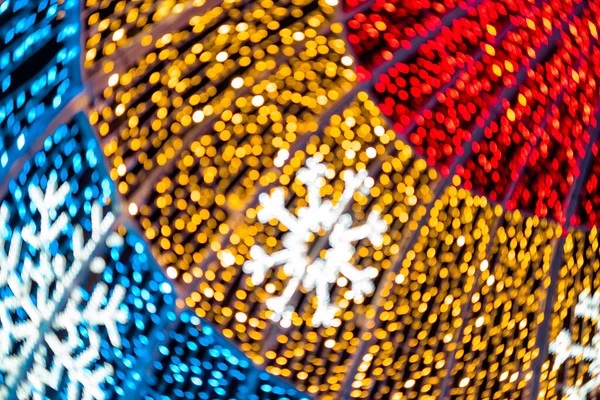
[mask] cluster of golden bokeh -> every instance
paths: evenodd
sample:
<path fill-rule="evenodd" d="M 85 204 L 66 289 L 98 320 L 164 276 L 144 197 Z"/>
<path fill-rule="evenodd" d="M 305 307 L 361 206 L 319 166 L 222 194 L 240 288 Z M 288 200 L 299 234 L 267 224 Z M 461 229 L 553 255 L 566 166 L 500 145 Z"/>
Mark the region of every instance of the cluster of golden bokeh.
<path fill-rule="evenodd" d="M 559 226 L 539 218 L 508 211 L 460 187 L 459 177 L 444 179 L 393 132 L 368 92 L 357 90 L 353 56 L 347 46 L 331 0 L 191 1 L 87 1 L 86 68 L 107 83 L 91 106 L 90 121 L 98 130 L 111 173 L 129 213 L 135 217 L 167 275 L 179 284 L 179 306 L 195 309 L 197 315 L 210 321 L 267 371 L 291 380 L 298 388 L 325 399 L 337 397 L 412 399 L 440 398 L 497 399 L 518 398 L 531 391 L 535 367 L 541 367 L 546 351 L 539 346 L 540 327 L 545 319 L 546 293 L 551 285 L 559 285 L 550 338 L 555 338 L 582 287 L 595 288 L 597 234 L 573 232 L 565 239 Z M 287 227 L 274 222 L 262 225 L 257 219 L 258 195 L 280 185 L 286 188 L 286 203 L 291 211 L 306 206 L 306 188 L 294 177 L 309 156 L 326 163 L 328 183 L 322 188 L 322 196 L 338 200 L 344 188 L 343 170 L 369 170 L 370 194 L 355 193 L 351 209 L 356 225 L 364 221 L 372 210 L 380 213 L 389 227 L 379 248 L 365 240 L 358 243 L 353 263 L 377 269 L 374 295 L 352 300 L 348 295 L 348 281 L 340 277 L 330 296 L 340 309 L 331 327 L 314 327 L 310 320 L 316 304 L 313 292 L 303 292 L 294 297 L 295 310 L 288 325 L 273 323 L 265 300 L 280 294 L 289 277 L 281 270 L 270 271 L 264 282 L 256 287 L 241 269 L 254 243 L 275 252 Z M 543 365 L 541 395 L 553 398 L 560 379 L 547 360 Z M 550 280 L 550 267 L 555 251 L 565 245 L 565 260 L 558 283 Z M 321 257 L 328 244 L 315 234 L 311 254 Z M 567 374 L 571 384 L 586 374 L 575 369 Z"/>

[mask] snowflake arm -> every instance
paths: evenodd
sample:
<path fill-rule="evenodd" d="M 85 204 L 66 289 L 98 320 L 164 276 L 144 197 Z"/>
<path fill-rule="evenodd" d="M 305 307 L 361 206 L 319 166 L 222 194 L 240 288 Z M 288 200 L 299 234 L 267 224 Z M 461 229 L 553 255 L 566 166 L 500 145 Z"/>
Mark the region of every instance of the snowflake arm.
<path fill-rule="evenodd" d="M 102 385 L 113 372 L 112 366 L 105 363 L 96 365 L 100 359 L 100 349 L 101 341 L 99 333 L 99 329 L 102 325 L 108 332 L 109 339 L 114 346 L 121 346 L 121 339 L 117 327 L 117 322 L 124 323 L 128 320 L 128 312 L 119 308 L 125 294 L 125 289 L 118 284 L 114 289 L 111 297 L 107 299 L 108 287 L 103 283 L 98 283 L 84 309 L 80 311 L 80 305 L 82 301 L 81 293 L 77 292 L 70 298 L 64 310 L 56 317 L 52 326 L 53 330 L 44 336 L 45 346 L 40 347 L 34 357 L 34 365 L 28 375 L 28 380 L 20 386 L 20 390 L 27 391 L 28 386 L 40 393 L 45 393 L 45 387 L 50 387 L 57 390 L 55 386 L 66 373 L 68 377 L 67 393 L 69 399 L 104 399 Z M 79 352 L 83 342 L 79 332 L 83 327 L 87 333 L 87 345 Z M 51 350 L 53 358 L 47 357 L 47 349 Z M 59 336 L 58 332 L 66 332 Z"/>
<path fill-rule="evenodd" d="M 20 235 L 16 234 L 10 235 L 8 228 L 9 216 L 9 212 L 7 206 L 3 204 L 0 207 L 0 287 L 7 284 L 7 280 L 10 275 L 17 267 L 19 263 L 19 257 L 21 250 L 21 244 Z M 6 242 L 5 237 L 8 237 L 11 236 L 8 253 L 5 252 L 5 246 Z"/>
<path fill-rule="evenodd" d="M 555 354 L 553 369 L 555 372 L 570 358 L 589 362 L 588 373 L 591 377 L 589 381 L 580 386 L 566 386 L 564 390 L 567 400 L 585 400 L 588 394 L 597 389 L 600 385 L 600 334 L 597 330 L 592 338 L 591 345 L 584 345 L 573 343 L 570 332 L 563 329 L 554 341 L 549 344 L 549 352 Z M 593 321 L 598 327 L 600 314 L 600 293 L 596 293 L 592 297 L 588 291 L 584 291 L 579 295 L 578 302 L 575 307 L 575 315 Z"/>
<path fill-rule="evenodd" d="M 71 238 L 72 261 L 62 254 L 57 254 L 54 248 L 61 237 L 67 233 L 71 223 L 70 216 L 64 212 L 59 212 L 59 208 L 65 202 L 70 190 L 68 182 L 58 186 L 56 172 L 50 172 L 45 191 L 39 186 L 30 185 L 27 190 L 32 203 L 31 212 L 39 215 L 24 226 L 9 227 L 10 211 L 5 203 L 0 205 L 0 287 L 6 290 L 7 295 L 0 299 L 0 371 L 4 376 L 6 388 L 14 388 L 21 366 L 34 352 L 41 335 L 40 328 L 55 315 L 56 309 L 64 298 L 67 291 L 88 261 L 104 235 L 110 228 L 114 220 L 114 215 L 110 212 L 104 214 L 103 207 L 97 203 L 92 204 L 90 240 L 85 241 L 82 227 L 75 224 Z M 6 252 L 6 239 L 11 236 L 9 248 Z M 35 254 L 29 254 L 28 248 L 33 248 Z M 116 328 L 110 327 L 112 337 Z M 0 387 L 0 397 L 5 393 Z M 123 316 L 116 313 L 118 319 Z"/>
<path fill-rule="evenodd" d="M 259 201 L 263 208 L 258 212 L 257 217 L 261 223 L 265 223 L 274 218 L 278 220 L 282 224 L 292 231 L 298 230 L 299 227 L 297 218 L 290 212 L 289 212 L 285 206 L 285 191 L 281 188 L 277 188 L 270 194 L 262 193 L 259 197 Z"/>
<path fill-rule="evenodd" d="M 322 205 L 322 199 L 320 193 L 321 188 L 325 185 L 325 179 L 326 169 L 325 165 L 319 163 L 313 158 L 309 158 L 306 162 L 306 167 L 300 169 L 297 174 L 297 178 L 307 187 L 308 196 L 307 197 L 309 206 L 308 209 L 312 213 L 319 213 Z"/>
<path fill-rule="evenodd" d="M 586 317 L 597 321 L 597 324 L 600 323 L 600 292 L 590 296 L 590 292 L 585 291 L 580 294 L 575 309 L 575 315 L 581 317 Z"/>

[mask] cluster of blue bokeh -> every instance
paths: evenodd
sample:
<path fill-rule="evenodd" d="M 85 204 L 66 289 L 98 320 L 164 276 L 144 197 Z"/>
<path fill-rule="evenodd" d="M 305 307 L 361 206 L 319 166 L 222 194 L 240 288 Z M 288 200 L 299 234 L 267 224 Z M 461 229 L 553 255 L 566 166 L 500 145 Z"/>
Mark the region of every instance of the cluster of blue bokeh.
<path fill-rule="evenodd" d="M 38 223 L 35 207 L 29 197 L 29 186 L 47 188 L 50 177 L 60 184 L 67 182 L 71 190 L 57 210 L 70 216 L 69 226 L 52 246 L 52 252 L 64 255 L 69 266 L 73 261 L 73 232 L 78 224 L 83 230 L 86 241 L 91 237 L 93 203 L 101 204 L 105 213 L 120 214 L 114 188 L 103 167 L 102 153 L 84 114 L 71 115 L 68 122 L 48 132 L 56 116 L 68 102 L 84 89 L 80 76 L 79 3 L 73 0 L 4 0 L 0 5 L 0 199 L 11 215 L 4 233 L 5 244 L 29 222 Z M 105 267 L 97 273 L 88 264 L 77 277 L 61 306 L 74 294 L 80 295 L 82 309 L 100 283 L 107 286 L 107 299 L 118 285 L 127 291 L 120 307 L 129 314 L 128 322 L 117 325 L 122 341 L 121 347 L 113 347 L 107 331 L 101 331 L 100 356 L 97 365 L 112 365 L 113 373 L 104 381 L 105 398 L 188 399 L 298 399 L 306 397 L 281 380 L 260 370 L 218 333 L 190 311 L 176 309 L 176 291 L 154 261 L 146 245 L 126 218 L 121 218 L 104 236 L 93 256 L 103 258 Z M 66 398 L 70 376 L 66 373 L 40 394 L 44 398 Z M 21 258 L 37 259 L 36 250 L 25 246 Z M 32 364 L 31 358 L 23 364 L 22 379 L 26 379 Z M 10 397 L 16 397 L 18 382 L 9 387 Z M 0 367 L 0 387 L 7 384 Z M 86 326 L 81 326 L 79 331 L 84 339 Z M 80 340 L 81 352 L 89 344 Z M 48 346 L 43 353 L 55 357 Z M 18 355 L 18 344 L 9 350 Z M 44 327 L 51 332 L 53 326 L 49 324 Z M 17 312 L 15 323 L 21 318 Z M 42 339 L 39 346 L 46 346 Z"/>
<path fill-rule="evenodd" d="M 0 173 L 8 166 L 12 155 L 24 150 L 29 144 L 49 122 L 47 117 L 53 115 L 76 94 L 80 87 L 79 58 L 79 3 L 75 0 L 4 0 L 0 6 Z"/>

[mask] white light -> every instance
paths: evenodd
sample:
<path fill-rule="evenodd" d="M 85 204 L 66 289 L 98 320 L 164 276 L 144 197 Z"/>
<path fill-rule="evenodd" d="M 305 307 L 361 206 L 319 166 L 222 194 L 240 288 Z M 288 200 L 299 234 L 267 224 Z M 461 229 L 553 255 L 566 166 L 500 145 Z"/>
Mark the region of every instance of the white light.
<path fill-rule="evenodd" d="M 242 87 L 244 84 L 244 79 L 240 77 L 237 77 L 232 80 L 231 85 L 234 89 L 238 89 Z"/>
<path fill-rule="evenodd" d="M 227 52 L 223 51 L 221 52 L 219 52 L 216 56 L 216 61 L 221 62 L 223 62 L 227 60 L 228 59 L 228 55 Z"/>
<path fill-rule="evenodd" d="M 119 81 L 119 74 L 115 73 L 109 77 L 108 84 L 111 87 L 113 87 L 117 85 Z"/>
<path fill-rule="evenodd" d="M 245 323 L 247 320 L 247 316 L 246 314 L 241 312 L 237 312 L 235 316 L 235 318 L 238 322 L 243 323 Z"/>
<path fill-rule="evenodd" d="M 172 292 L 172 288 L 171 287 L 167 282 L 163 282 L 161 285 L 161 291 L 166 294 L 170 294 Z"/>
<path fill-rule="evenodd" d="M 252 102 L 253 106 L 258 107 L 262 106 L 264 104 L 264 100 L 263 96 L 259 95 L 257 95 L 252 98 Z"/>
<path fill-rule="evenodd" d="M 168 277 L 171 279 L 175 279 L 176 278 L 178 274 L 176 269 L 175 268 L 171 266 L 172 267 L 168 267 L 166 272 Z"/>
<path fill-rule="evenodd" d="M 377 156 L 377 152 L 375 148 L 371 147 L 369 147 L 366 151 L 367 157 L 371 158 L 372 159 L 376 157 Z"/>
<path fill-rule="evenodd" d="M 283 166 L 285 162 L 289 157 L 289 151 L 285 149 L 280 149 L 276 156 L 274 160 L 274 165 L 279 168 Z"/>
<path fill-rule="evenodd" d="M 459 236 L 457 240 L 457 244 L 459 247 L 463 247 L 465 244 L 465 237 L 461 235 L 462 236 Z"/>
<path fill-rule="evenodd" d="M 480 265 L 481 272 L 482 271 L 484 271 L 488 269 L 489 265 L 489 264 L 488 260 L 483 260 Z"/>
<path fill-rule="evenodd" d="M 119 29 L 113 33 L 112 39 L 113 41 L 117 41 L 123 38 L 125 33 L 123 28 L 121 28 Z"/>
<path fill-rule="evenodd" d="M 138 208 L 136 204 L 134 203 L 130 203 L 128 208 L 129 214 L 133 216 L 137 215 L 138 212 Z"/>
<path fill-rule="evenodd" d="M 203 121 L 205 117 L 204 113 L 200 110 L 198 110 L 193 113 L 192 118 L 194 122 L 198 123 Z"/>
<path fill-rule="evenodd" d="M 222 266 L 227 267 L 231 266 L 235 264 L 235 256 L 228 250 L 224 250 L 226 251 L 221 252 L 220 257 Z"/>
<path fill-rule="evenodd" d="M 343 56 L 341 60 L 342 64 L 345 66 L 351 66 L 353 63 L 353 59 L 349 56 Z"/>
<path fill-rule="evenodd" d="M 385 128 L 382 126 L 376 126 L 374 129 L 375 134 L 380 137 L 381 136 L 384 134 L 385 134 Z"/>

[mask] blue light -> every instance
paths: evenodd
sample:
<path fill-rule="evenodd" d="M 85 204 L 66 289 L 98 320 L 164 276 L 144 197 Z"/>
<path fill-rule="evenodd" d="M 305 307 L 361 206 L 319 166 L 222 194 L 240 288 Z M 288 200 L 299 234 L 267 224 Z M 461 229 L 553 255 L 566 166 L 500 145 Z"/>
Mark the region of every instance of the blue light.
<path fill-rule="evenodd" d="M 6 150 L 0 159 L 0 167 L 4 168 L 11 164 L 14 152 L 18 154 L 26 149 L 29 145 L 47 126 L 54 113 L 50 112 L 50 106 L 57 109 L 63 105 L 67 91 L 80 84 L 75 79 L 68 79 L 69 69 L 76 69 L 79 51 L 78 28 L 73 22 L 80 19 L 73 1 L 51 4 L 47 1 L 38 2 L 34 9 L 28 1 L 4 1 L 0 6 L 0 13 L 8 12 L 9 17 L 3 21 L 3 45 L 0 49 L 0 92 L 5 94 L 0 97 L 0 149 Z M 34 70 L 29 67 L 26 81 L 15 81 L 19 68 L 42 47 L 48 47 L 57 54 L 46 63 L 35 64 Z"/>

